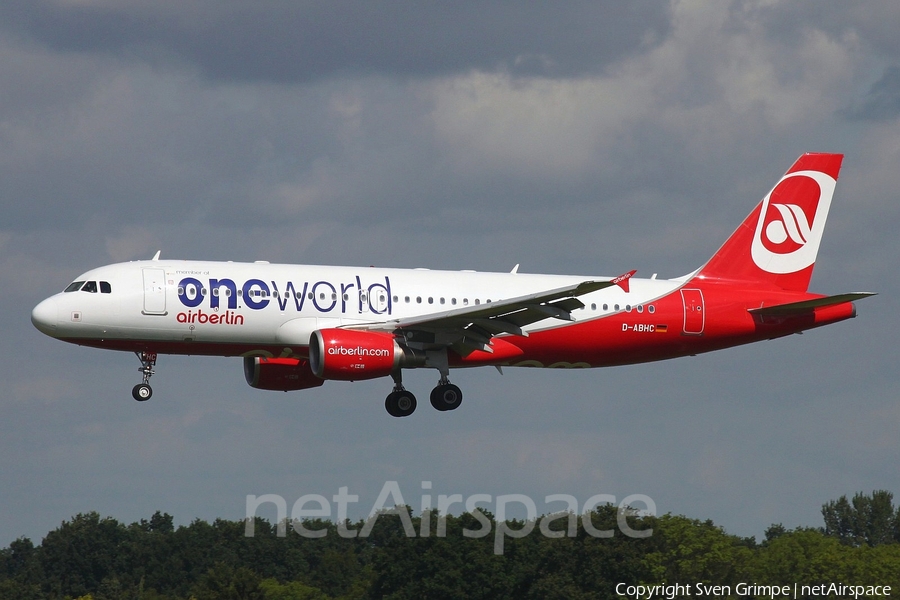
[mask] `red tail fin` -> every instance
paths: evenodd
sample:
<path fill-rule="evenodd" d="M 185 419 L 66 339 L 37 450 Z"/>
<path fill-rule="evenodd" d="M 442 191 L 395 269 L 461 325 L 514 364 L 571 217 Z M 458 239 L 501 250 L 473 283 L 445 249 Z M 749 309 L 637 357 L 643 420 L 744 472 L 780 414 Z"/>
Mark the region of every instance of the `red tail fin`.
<path fill-rule="evenodd" d="M 806 292 L 809 284 L 843 156 L 839 154 L 808 153 L 801 156 L 705 266 L 701 268 L 696 277 L 704 279 L 730 280 L 775 286 L 786 290 Z"/>

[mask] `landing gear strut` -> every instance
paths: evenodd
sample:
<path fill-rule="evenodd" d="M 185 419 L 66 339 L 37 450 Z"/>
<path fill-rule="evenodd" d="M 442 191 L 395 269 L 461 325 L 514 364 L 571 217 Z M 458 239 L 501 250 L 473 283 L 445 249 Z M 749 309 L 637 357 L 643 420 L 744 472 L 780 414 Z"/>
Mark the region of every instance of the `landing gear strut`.
<path fill-rule="evenodd" d="M 404 388 L 402 384 L 402 375 L 399 369 L 391 375 L 395 383 L 393 391 L 388 395 L 385 401 L 385 407 L 388 413 L 394 417 L 405 417 L 410 415 L 415 411 L 417 404 L 415 396 Z"/>
<path fill-rule="evenodd" d="M 147 401 L 152 395 L 152 389 L 149 384 L 149 379 L 154 373 L 153 367 L 155 366 L 157 359 L 157 353 L 153 352 L 135 352 L 136 355 L 140 361 L 142 366 L 138 370 L 143 374 L 142 381 L 143 382 L 133 387 L 132 394 L 133 398 L 138 401 Z"/>
<path fill-rule="evenodd" d="M 438 384 L 431 392 L 430 399 L 432 406 L 439 411 L 445 411 L 454 410 L 459 407 L 462 401 L 462 393 L 459 387 L 454 385 L 449 382 L 449 365 L 447 351 L 431 351 L 427 352 L 428 365 L 438 369 L 440 376 Z"/>

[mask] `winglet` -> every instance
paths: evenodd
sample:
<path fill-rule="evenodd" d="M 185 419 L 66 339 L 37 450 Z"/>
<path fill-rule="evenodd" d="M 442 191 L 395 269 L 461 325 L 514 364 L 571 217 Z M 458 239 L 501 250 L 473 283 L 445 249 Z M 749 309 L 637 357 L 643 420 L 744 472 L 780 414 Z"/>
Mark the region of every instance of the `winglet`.
<path fill-rule="evenodd" d="M 636 270 L 632 270 L 615 278 L 611 280 L 611 283 L 617 285 L 627 293 L 631 292 L 630 291 L 629 286 L 629 280 L 636 272 Z"/>

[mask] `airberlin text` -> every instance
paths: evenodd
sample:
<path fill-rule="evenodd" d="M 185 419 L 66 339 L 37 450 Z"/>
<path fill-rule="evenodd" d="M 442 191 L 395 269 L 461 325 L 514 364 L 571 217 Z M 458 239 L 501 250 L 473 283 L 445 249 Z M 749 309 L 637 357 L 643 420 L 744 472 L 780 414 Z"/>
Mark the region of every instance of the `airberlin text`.
<path fill-rule="evenodd" d="M 390 351 L 386 349 L 372 348 L 367 348 L 359 346 L 349 348 L 342 346 L 333 346 L 328 348 L 327 352 L 329 355 L 352 356 L 359 356 L 386 357 L 390 356 Z"/>
<path fill-rule="evenodd" d="M 189 310 L 186 312 L 181 312 L 177 314 L 176 318 L 179 323 L 198 324 L 211 324 L 240 325 L 244 325 L 244 316 L 229 310 L 222 314 L 215 313 L 209 314 L 200 309 L 196 311 Z"/>
<path fill-rule="evenodd" d="M 254 311 L 277 305 L 281 311 L 294 310 L 300 312 L 304 310 L 329 314 L 362 314 L 391 315 L 392 311 L 391 282 L 386 275 L 382 282 L 364 283 L 358 275 L 348 282 L 306 281 L 298 283 L 291 281 L 281 283 L 256 279 L 249 279 L 240 284 L 231 279 L 210 278 L 205 282 L 193 277 L 183 277 L 178 284 L 178 299 L 186 308 L 199 310 L 177 314 L 178 321 L 184 323 L 220 323 L 238 325 L 243 324 L 243 316 L 229 313 L 244 307 Z M 213 316 L 198 308 L 205 303 L 213 312 L 218 312 L 222 303 L 227 306 L 226 312 L 213 321 Z"/>

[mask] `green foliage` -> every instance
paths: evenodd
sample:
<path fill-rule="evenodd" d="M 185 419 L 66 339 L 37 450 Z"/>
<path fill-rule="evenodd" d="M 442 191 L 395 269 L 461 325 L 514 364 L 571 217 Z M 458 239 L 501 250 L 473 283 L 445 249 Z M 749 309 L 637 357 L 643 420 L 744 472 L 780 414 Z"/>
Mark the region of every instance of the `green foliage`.
<path fill-rule="evenodd" d="M 192 597 L 198 600 L 265 600 L 265 594 L 260 587 L 260 578 L 255 572 L 246 567 L 235 568 L 223 563 L 218 563 L 200 578 L 192 590 Z"/>
<path fill-rule="evenodd" d="M 266 600 L 329 600 L 329 597 L 316 588 L 294 581 L 283 584 L 274 579 L 267 579 L 260 582 L 259 587 L 263 593 Z"/>
<path fill-rule="evenodd" d="M 836 501 L 831 501 L 822 506 L 822 512 L 825 523 L 825 534 L 837 538 L 844 544 L 858 546 L 865 544 L 872 546 L 900 541 L 900 510 L 895 511 L 892 501 L 893 494 L 884 490 L 875 490 L 870 497 L 860 492 L 855 495 L 850 503 L 844 495 Z"/>
<path fill-rule="evenodd" d="M 728 534 L 708 520 L 704 522 L 667 514 L 659 518 L 655 524 L 653 538 L 654 550 L 646 555 L 645 561 L 649 568 L 647 581 L 690 582 L 702 582 L 708 584 L 735 585 L 743 579 L 752 551 L 745 540 Z"/>
<path fill-rule="evenodd" d="M 614 506 L 599 506 L 584 519 L 565 514 L 544 517 L 536 522 L 506 522 L 510 530 L 533 528 L 529 536 L 504 538 L 504 553 L 495 554 L 496 521 L 489 513 L 440 516 L 435 510 L 411 519 L 414 529 L 427 535 L 408 538 L 399 515 L 380 514 L 367 537 L 341 537 L 335 523 L 320 520 L 306 521 L 306 528 L 325 531 L 325 536 L 313 539 L 297 535 L 289 525 L 286 537 L 278 537 L 276 526 L 257 518 L 254 537 L 245 537 L 245 522 L 218 520 L 175 527 L 172 516 L 157 512 L 149 519 L 126 525 L 94 513 L 78 514 L 47 535 L 39 546 L 22 537 L 0 551 L 0 600 L 91 598 L 95 600 L 204 600 L 208 599 L 289 600 L 361 600 L 369 598 L 575 598 L 614 597 L 617 583 L 703 583 L 735 586 L 738 582 L 755 581 L 771 585 L 829 581 L 877 583 L 900 589 L 900 544 L 894 542 L 897 518 L 889 492 L 874 492 L 870 497 L 859 493 L 849 502 L 846 497 L 824 505 L 825 529 L 768 527 L 763 543 L 730 535 L 711 522 L 670 515 L 658 517 L 620 516 Z M 634 531 L 653 530 L 649 538 L 626 537 L 618 525 L 622 517 Z M 349 529 L 359 531 L 365 523 L 347 523 Z M 610 537 L 594 537 L 599 530 L 611 533 Z M 489 522 L 487 535 L 477 534 Z"/>
<path fill-rule="evenodd" d="M 837 581 L 884 585 L 891 585 L 893 590 L 900 589 L 900 544 L 886 544 L 875 547 L 865 546 L 848 546 L 835 537 L 824 534 L 821 530 L 809 528 L 799 528 L 782 535 L 761 547 L 752 560 L 751 574 L 758 579 L 774 585 L 791 585 L 797 581 L 812 583 Z"/>

